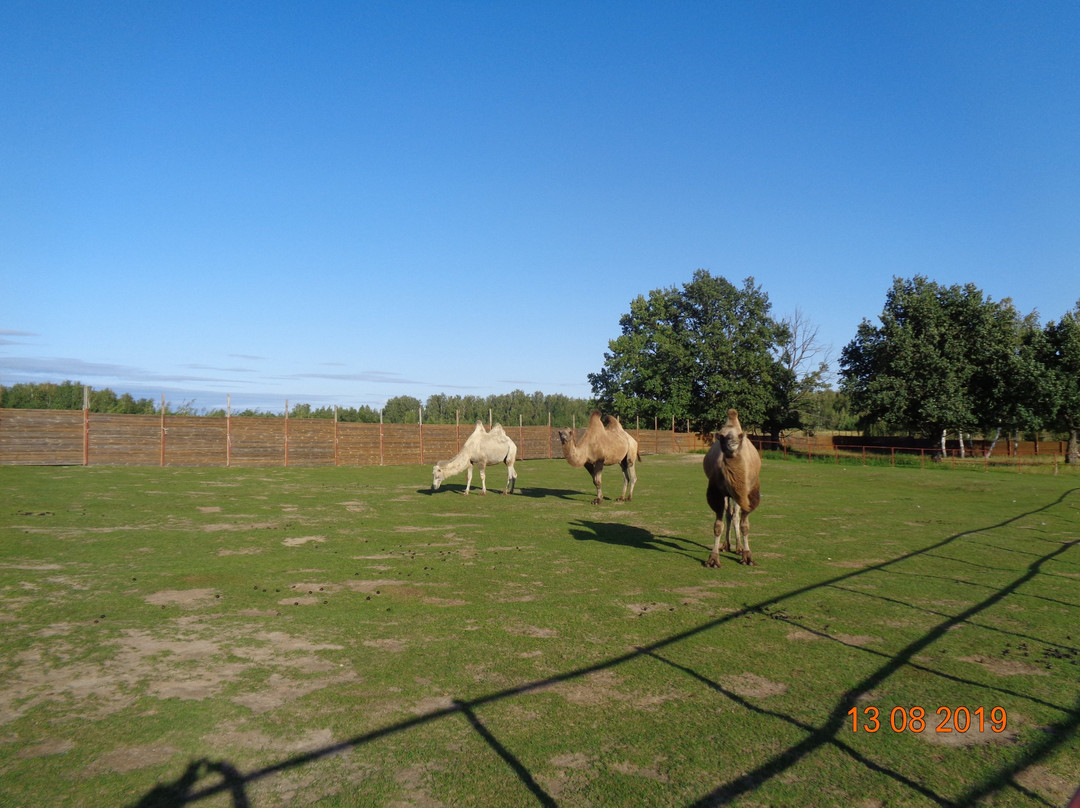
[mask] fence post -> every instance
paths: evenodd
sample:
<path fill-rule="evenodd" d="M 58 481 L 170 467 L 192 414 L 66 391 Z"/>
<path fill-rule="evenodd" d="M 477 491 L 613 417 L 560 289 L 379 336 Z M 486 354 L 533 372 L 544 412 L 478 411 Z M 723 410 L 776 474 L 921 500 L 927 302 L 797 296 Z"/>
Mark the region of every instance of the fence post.
<path fill-rule="evenodd" d="M 162 393 L 161 400 L 160 437 L 159 466 L 165 467 L 166 438 L 165 413 L 165 397 Z"/>
<path fill-rule="evenodd" d="M 379 462 L 380 466 L 384 466 L 384 440 L 383 417 L 383 410 L 380 410 L 379 429 Z"/>
<path fill-rule="evenodd" d="M 226 428 L 226 467 L 231 467 L 231 450 L 232 446 L 231 435 L 231 395 L 227 395 Z"/>
<path fill-rule="evenodd" d="M 423 465 L 425 456 L 424 449 L 424 433 L 423 429 L 422 406 L 418 410 L 419 447 L 420 455 L 420 464 Z"/>
<path fill-rule="evenodd" d="M 89 388 L 84 385 L 83 394 L 83 465 L 88 467 L 89 463 Z"/>
<path fill-rule="evenodd" d="M 548 415 L 548 429 L 549 431 L 547 443 L 548 447 L 548 460 L 552 459 L 552 447 L 551 430 L 552 426 L 551 419 L 551 414 L 549 410 Z"/>
<path fill-rule="evenodd" d="M 289 465 L 289 441 L 290 437 L 289 412 L 289 401 L 286 399 L 285 406 L 284 433 L 284 465 L 287 469 Z"/>
<path fill-rule="evenodd" d="M 659 454 L 659 442 L 658 421 L 658 417 L 654 415 L 654 453 Z"/>
<path fill-rule="evenodd" d="M 525 458 L 525 445 L 523 431 L 523 417 L 521 413 L 519 413 L 519 439 L 521 446 L 521 459 L 524 460 Z"/>
<path fill-rule="evenodd" d="M 335 467 L 339 466 L 339 446 L 338 423 L 338 406 L 334 404 L 334 432 L 333 437 L 334 459 L 334 463 Z"/>

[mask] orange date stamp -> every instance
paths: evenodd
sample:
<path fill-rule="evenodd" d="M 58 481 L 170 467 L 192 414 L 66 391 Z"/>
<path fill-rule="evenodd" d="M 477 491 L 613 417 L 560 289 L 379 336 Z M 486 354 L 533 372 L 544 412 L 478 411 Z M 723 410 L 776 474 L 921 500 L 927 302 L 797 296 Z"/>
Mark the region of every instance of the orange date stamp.
<path fill-rule="evenodd" d="M 906 731 L 920 733 L 928 729 L 937 733 L 966 732 L 970 731 L 982 733 L 987 729 L 996 733 L 1002 733 L 1007 725 L 1006 709 L 998 705 L 988 710 L 982 706 L 972 709 L 962 706 L 952 707 L 944 706 L 936 708 L 935 717 L 929 717 L 925 709 L 919 706 L 905 707 L 899 706 L 891 708 L 887 720 L 877 706 L 868 706 L 861 709 L 854 707 L 846 713 L 851 717 L 851 731 L 874 733 L 881 729 L 890 729 L 897 733 Z"/>

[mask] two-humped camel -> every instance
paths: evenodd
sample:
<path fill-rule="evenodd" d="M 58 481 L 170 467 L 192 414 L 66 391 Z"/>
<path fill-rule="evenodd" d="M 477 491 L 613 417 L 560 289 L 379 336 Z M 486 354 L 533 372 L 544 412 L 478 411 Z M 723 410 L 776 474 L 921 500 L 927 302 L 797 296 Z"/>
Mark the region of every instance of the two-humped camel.
<path fill-rule="evenodd" d="M 730 523 L 735 522 L 736 544 L 743 564 L 753 565 L 749 542 L 749 514 L 760 504 L 760 455 L 742 428 L 735 409 L 729 409 L 727 421 L 718 433 L 704 460 L 704 471 L 708 478 L 707 501 L 716 516 L 714 523 L 714 547 L 706 563 L 706 567 L 719 567 L 720 540 L 722 529 L 724 534 L 724 552 L 730 552 Z"/>
<path fill-rule="evenodd" d="M 503 493 L 512 495 L 517 477 L 514 466 L 518 448 L 500 424 L 495 424 L 490 431 L 485 431 L 482 421 L 477 421 L 475 429 L 455 456 L 449 460 L 439 461 L 433 468 L 432 491 L 437 490 L 445 479 L 462 471 L 467 470 L 466 486 L 464 493 L 468 496 L 475 464 L 479 469 L 482 487 L 482 494 L 486 494 L 486 465 L 490 463 L 506 463 L 508 476 L 506 487 Z"/>
<path fill-rule="evenodd" d="M 587 429 L 581 440 L 576 442 L 573 429 L 569 428 L 561 429 L 558 433 L 565 458 L 573 468 L 585 467 L 593 479 L 597 491 L 593 504 L 600 504 L 603 498 L 601 484 L 602 472 L 605 465 L 620 465 L 624 478 L 623 492 L 617 501 L 631 501 L 636 479 L 635 465 L 639 457 L 637 441 L 624 430 L 615 415 L 607 416 L 605 424 L 599 411 L 592 411 Z"/>

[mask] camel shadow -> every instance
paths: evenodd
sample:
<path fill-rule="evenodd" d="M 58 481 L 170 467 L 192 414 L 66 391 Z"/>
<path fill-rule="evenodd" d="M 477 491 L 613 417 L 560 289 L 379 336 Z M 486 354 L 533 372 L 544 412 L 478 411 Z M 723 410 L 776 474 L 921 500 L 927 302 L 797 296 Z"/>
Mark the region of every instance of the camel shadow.
<path fill-rule="evenodd" d="M 710 548 L 692 540 L 669 536 L 658 536 L 643 528 L 627 524 L 586 520 L 578 520 L 575 524 L 580 527 L 572 527 L 570 533 L 576 541 L 598 541 L 603 543 L 635 549 L 677 552 L 695 560 L 700 560 L 690 552 L 684 544 L 700 548 L 707 552 Z"/>
<path fill-rule="evenodd" d="M 583 496 L 581 491 L 576 490 L 535 487 L 523 488 L 517 486 L 510 496 L 532 498 L 554 497 L 568 500 L 579 499 Z M 464 495 L 465 487 L 464 483 L 444 483 L 439 490 L 433 490 L 429 487 L 417 489 L 418 495 L 436 496 L 445 492 Z M 488 495 L 504 496 L 503 487 L 496 488 L 498 489 L 488 488 Z M 481 489 L 474 485 L 470 490 L 469 496 L 482 496 Z"/>
<path fill-rule="evenodd" d="M 518 493 L 526 497 L 535 498 L 554 497 L 569 500 L 573 500 L 580 499 L 583 495 L 580 490 L 561 489 L 537 487 L 530 487 L 518 489 Z"/>

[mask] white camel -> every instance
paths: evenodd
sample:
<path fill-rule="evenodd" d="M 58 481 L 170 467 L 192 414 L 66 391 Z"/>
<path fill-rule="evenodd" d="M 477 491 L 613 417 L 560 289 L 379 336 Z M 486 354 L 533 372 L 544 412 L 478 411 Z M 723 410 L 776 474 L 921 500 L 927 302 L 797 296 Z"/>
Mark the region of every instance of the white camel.
<path fill-rule="evenodd" d="M 465 494 L 469 494 L 472 478 L 474 464 L 479 468 L 482 488 L 482 494 L 486 494 L 486 466 L 490 463 L 503 463 L 507 464 L 508 480 L 503 493 L 512 495 L 517 477 L 514 466 L 518 448 L 500 424 L 495 424 L 489 432 L 485 430 L 482 422 L 477 421 L 474 431 L 466 441 L 457 455 L 450 459 L 436 463 L 433 468 L 432 490 L 438 490 L 444 480 L 464 470 L 467 472 Z"/>

